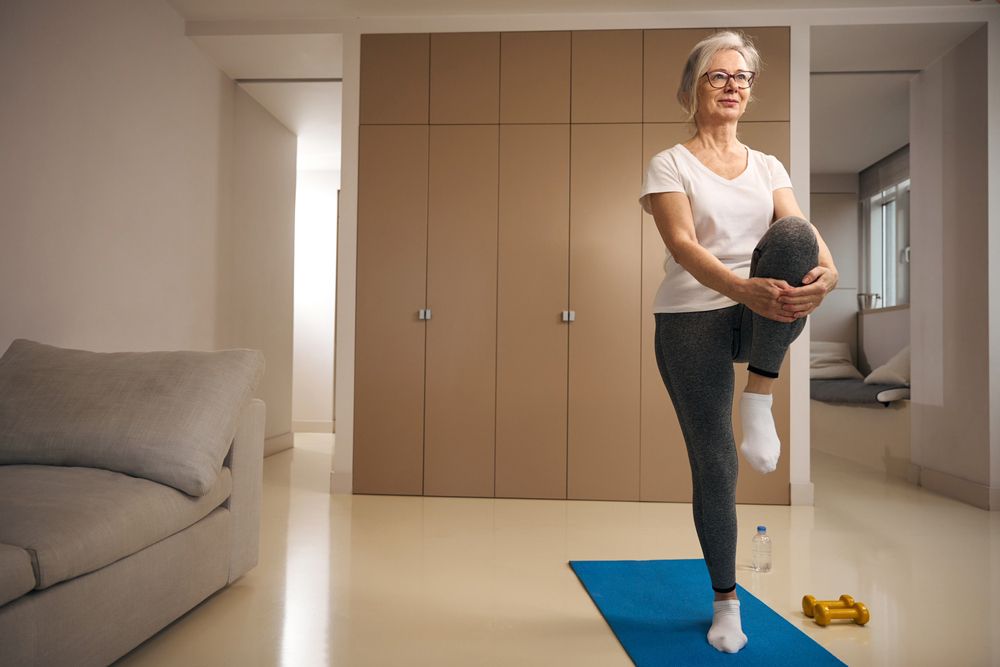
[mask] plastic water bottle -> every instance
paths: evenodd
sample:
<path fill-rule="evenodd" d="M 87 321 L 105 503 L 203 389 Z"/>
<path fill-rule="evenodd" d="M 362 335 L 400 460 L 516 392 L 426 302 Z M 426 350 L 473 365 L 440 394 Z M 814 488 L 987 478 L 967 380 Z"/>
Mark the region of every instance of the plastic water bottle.
<path fill-rule="evenodd" d="M 766 533 L 766 526 L 757 526 L 757 532 L 752 541 L 752 566 L 755 571 L 762 572 L 769 572 L 771 568 L 771 539 Z"/>

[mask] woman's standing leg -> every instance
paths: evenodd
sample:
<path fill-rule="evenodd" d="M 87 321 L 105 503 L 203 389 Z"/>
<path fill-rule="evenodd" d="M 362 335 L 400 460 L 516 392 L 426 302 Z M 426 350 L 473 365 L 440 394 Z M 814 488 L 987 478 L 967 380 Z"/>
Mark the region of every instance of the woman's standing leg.
<path fill-rule="evenodd" d="M 790 323 L 780 322 L 763 317 L 742 306 L 741 323 L 735 341 L 734 361 L 748 362 L 749 377 L 747 386 L 739 402 L 744 434 L 740 449 L 753 468 L 761 473 L 773 472 L 780 456 L 780 443 L 774 425 L 771 409 L 771 388 L 783 362 L 788 347 L 804 329 L 806 317 Z M 783 280 L 793 287 L 801 286 L 803 277 L 818 264 L 818 244 L 812 226 L 800 217 L 785 217 L 773 223 L 758 244 L 753 254 L 750 276 Z"/>
<path fill-rule="evenodd" d="M 655 343 L 657 360 L 662 377 L 675 408 L 685 441 L 692 472 L 694 522 L 716 596 L 713 624 L 708 636 L 709 642 L 718 650 L 735 653 L 747 642 L 741 627 L 735 591 L 735 558 L 737 535 L 735 492 L 738 470 L 738 462 L 732 430 L 731 414 L 734 376 L 732 361 L 732 335 L 737 308 L 732 307 L 720 310 L 691 313 L 657 314 Z"/>

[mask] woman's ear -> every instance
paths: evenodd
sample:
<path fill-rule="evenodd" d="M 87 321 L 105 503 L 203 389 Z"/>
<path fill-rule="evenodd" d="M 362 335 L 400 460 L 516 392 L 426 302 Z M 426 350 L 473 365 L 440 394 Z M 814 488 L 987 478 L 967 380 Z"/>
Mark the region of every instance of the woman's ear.
<path fill-rule="evenodd" d="M 685 108 L 690 108 L 690 94 L 686 91 L 681 93 L 681 99 L 682 103 Z"/>

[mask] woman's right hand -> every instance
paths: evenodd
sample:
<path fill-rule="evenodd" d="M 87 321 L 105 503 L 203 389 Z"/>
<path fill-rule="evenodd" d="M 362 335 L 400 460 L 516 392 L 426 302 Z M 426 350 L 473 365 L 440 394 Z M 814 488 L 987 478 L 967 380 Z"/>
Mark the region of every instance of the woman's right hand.
<path fill-rule="evenodd" d="M 755 277 L 748 279 L 743 283 L 740 296 L 736 300 L 748 307 L 754 312 L 766 318 L 785 323 L 795 322 L 795 318 L 789 316 L 789 311 L 783 309 L 783 305 L 778 299 L 783 291 L 791 287 L 786 281 L 766 278 Z"/>

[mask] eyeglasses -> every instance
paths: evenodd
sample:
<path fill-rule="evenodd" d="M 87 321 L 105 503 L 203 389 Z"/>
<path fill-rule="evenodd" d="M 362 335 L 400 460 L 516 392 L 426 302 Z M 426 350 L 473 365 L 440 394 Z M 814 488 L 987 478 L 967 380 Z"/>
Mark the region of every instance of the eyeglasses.
<path fill-rule="evenodd" d="M 709 84 L 714 88 L 722 88 L 726 86 L 731 77 L 739 89 L 745 89 L 750 88 L 755 78 L 756 72 L 748 71 L 738 71 L 734 74 L 730 74 L 723 70 L 715 70 L 705 73 L 703 76 L 707 77 Z"/>

